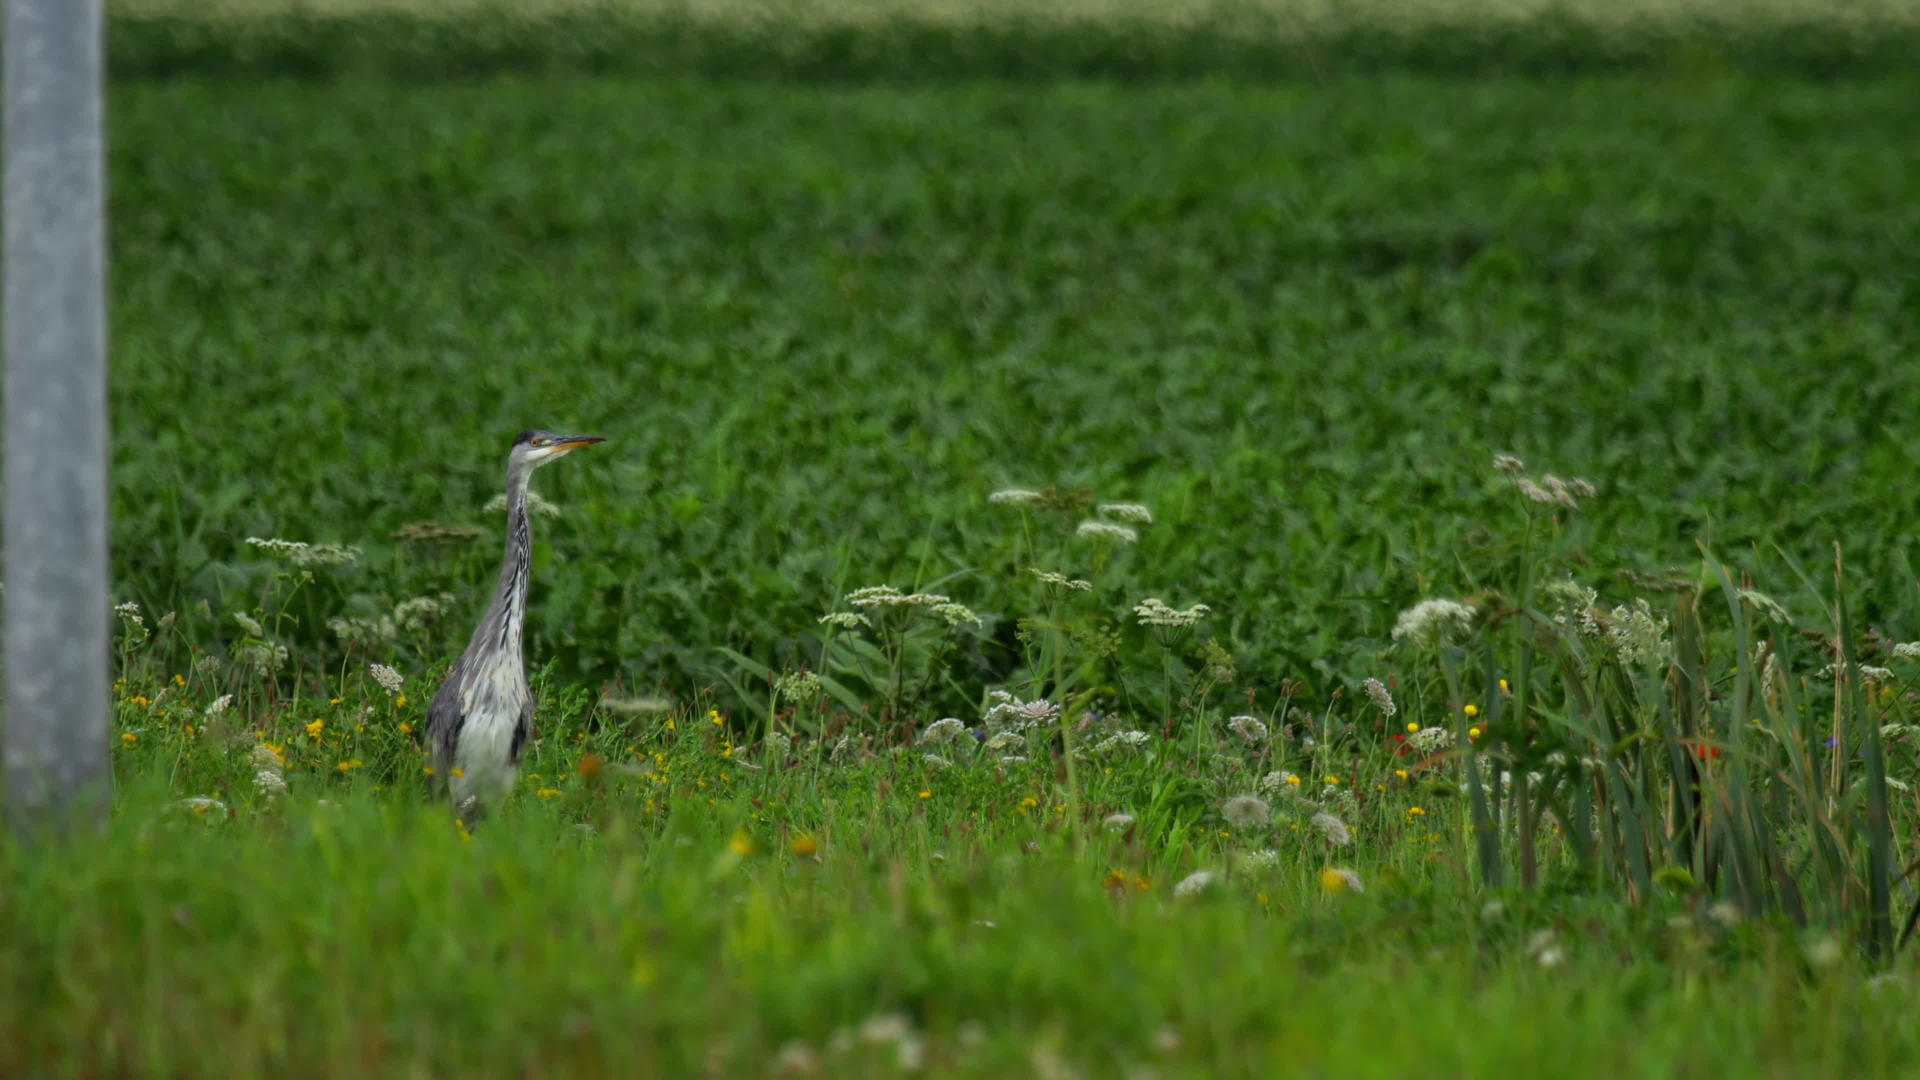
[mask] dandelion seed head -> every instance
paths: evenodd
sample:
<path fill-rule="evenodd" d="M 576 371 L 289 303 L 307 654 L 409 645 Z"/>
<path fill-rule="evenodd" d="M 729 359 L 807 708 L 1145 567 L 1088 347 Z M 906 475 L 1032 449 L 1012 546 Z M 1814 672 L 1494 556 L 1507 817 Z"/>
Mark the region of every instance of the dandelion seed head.
<path fill-rule="evenodd" d="M 1270 822 L 1270 808 L 1268 803 L 1258 797 L 1250 795 L 1241 795 L 1227 800 L 1222 806 L 1223 817 L 1230 826 L 1237 828 L 1247 828 L 1262 827 Z"/>
<path fill-rule="evenodd" d="M 1358 874 L 1350 869 L 1329 866 L 1320 873 L 1320 884 L 1324 892 L 1339 893 L 1347 891 L 1364 892 L 1364 887 Z"/>
<path fill-rule="evenodd" d="M 1312 815 L 1310 823 L 1319 830 L 1327 842 L 1335 846 L 1345 846 L 1351 844 L 1352 836 L 1348 826 L 1337 817 L 1323 810 Z"/>
<path fill-rule="evenodd" d="M 1210 870 L 1199 870 L 1190 874 L 1174 886 L 1174 896 L 1182 898 L 1199 895 L 1213 888 L 1218 880 L 1218 872 Z"/>

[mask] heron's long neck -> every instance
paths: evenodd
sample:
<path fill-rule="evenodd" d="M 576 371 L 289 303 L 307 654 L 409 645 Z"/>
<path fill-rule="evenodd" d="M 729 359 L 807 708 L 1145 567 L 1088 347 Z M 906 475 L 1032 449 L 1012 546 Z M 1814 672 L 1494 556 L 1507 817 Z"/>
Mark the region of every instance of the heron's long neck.
<path fill-rule="evenodd" d="M 509 466 L 506 492 L 508 516 L 504 556 L 496 592 L 482 623 L 482 632 L 493 636 L 492 647 L 519 655 L 521 649 L 522 629 L 530 569 L 531 539 L 527 507 L 529 468 L 518 464 Z"/>

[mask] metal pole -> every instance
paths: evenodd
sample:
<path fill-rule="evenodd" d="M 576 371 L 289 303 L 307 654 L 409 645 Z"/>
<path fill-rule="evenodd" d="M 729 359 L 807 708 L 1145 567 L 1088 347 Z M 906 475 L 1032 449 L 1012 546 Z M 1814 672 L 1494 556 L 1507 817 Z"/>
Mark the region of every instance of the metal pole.
<path fill-rule="evenodd" d="M 102 0 L 6 0 L 4 34 L 4 343 L 5 351 L 4 512 L 5 658 L 4 796 L 9 818 L 22 826 L 105 812 L 108 784 L 109 604 L 107 584 L 107 471 L 103 134 Z"/>

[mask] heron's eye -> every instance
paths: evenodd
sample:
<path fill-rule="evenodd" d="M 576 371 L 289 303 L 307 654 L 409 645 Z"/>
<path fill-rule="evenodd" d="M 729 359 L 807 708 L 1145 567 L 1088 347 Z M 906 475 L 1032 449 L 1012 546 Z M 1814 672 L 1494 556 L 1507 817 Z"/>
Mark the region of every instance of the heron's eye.
<path fill-rule="evenodd" d="M 536 438 L 531 440 L 531 444 L 536 447 L 542 447 L 548 445 L 551 440 L 544 438 Z"/>

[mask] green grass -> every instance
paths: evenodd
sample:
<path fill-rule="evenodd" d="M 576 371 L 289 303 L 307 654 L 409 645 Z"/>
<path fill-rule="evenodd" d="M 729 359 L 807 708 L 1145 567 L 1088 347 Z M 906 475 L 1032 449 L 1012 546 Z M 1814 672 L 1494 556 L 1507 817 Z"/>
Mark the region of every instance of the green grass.
<path fill-rule="evenodd" d="M 1482 1075 L 1552 1066 L 1571 1075 L 1895 1074 L 1913 1056 L 1911 954 L 1886 948 L 1913 898 L 1914 669 L 1888 645 L 1920 636 L 1910 529 L 1920 384 L 1907 370 L 1920 309 L 1920 79 L 1837 23 L 1828 39 L 1762 22 L 1744 44 L 1602 27 L 1321 28 L 1308 67 L 1268 37 L 1197 28 L 834 23 L 780 40 L 708 23 L 462 23 L 395 15 L 227 24 L 150 9 L 115 23 L 111 115 L 115 595 L 144 609 L 117 658 L 114 820 L 61 850 L 0 841 L 0 1075 L 763 1075 L 813 1059 L 819 1075 L 892 1075 L 901 1047 L 857 1032 L 897 1013 L 934 1073 L 965 1075 Z M 536 425 L 609 437 L 543 473 L 528 648 L 542 709 L 519 792 L 468 836 L 428 799 L 417 743 L 421 709 L 492 588 L 501 518 L 487 511 L 513 433 Z M 906 747 L 936 717 L 978 722 L 994 689 L 1066 703 L 1067 729 L 1036 727 L 1017 751 Z M 818 619 L 874 583 L 951 595 L 979 625 L 875 608 L 873 629 L 832 633 Z M 1435 650 L 1392 640 L 1397 614 L 1431 596 L 1474 601 L 1472 632 Z M 1489 466 L 1496 452 L 1600 488 L 1574 510 L 1536 506 Z M 1643 597 L 1669 633 L 1645 663 L 1579 628 Z M 1073 532 L 1105 500 L 1149 506 L 1137 545 L 1102 546 Z M 354 545 L 359 559 L 309 570 L 249 546 L 248 536 Z M 1213 609 L 1190 634 L 1157 637 L 1132 615 L 1146 596 Z M 1821 677 L 1833 642 L 1896 673 L 1855 695 Z M 1407 724 L 1447 728 L 1489 756 L 1397 754 Z M 1223 804 L 1279 770 L 1271 825 L 1232 826 Z M 1353 829 L 1352 846 L 1331 845 L 1309 819 L 1322 803 Z M 1143 750 L 1091 752 L 1112 726 L 1147 732 Z M 1042 509 L 988 504 L 1003 487 L 1047 489 Z M 1036 586 L 1032 566 L 1091 581 L 1063 596 Z M 1384 718 L 1360 687 L 1389 680 L 1400 712 Z M 1261 717 L 1271 743 L 1230 733 L 1237 712 Z M 1571 604 L 1548 589 L 1569 575 L 1598 594 Z M 1327 869 L 1353 870 L 1366 891 L 1323 888 Z M 401 670 L 398 695 L 372 683 L 370 662 Z M 1174 890 L 1196 870 L 1222 875 L 1200 896 Z"/>

